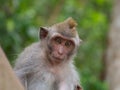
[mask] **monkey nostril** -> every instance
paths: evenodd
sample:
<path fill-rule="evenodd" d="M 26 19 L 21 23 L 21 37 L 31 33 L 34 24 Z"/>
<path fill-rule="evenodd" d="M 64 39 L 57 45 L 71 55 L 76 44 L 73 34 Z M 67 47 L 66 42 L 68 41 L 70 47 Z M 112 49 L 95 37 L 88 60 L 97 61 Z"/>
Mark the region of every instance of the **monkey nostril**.
<path fill-rule="evenodd" d="M 64 52 L 60 51 L 59 50 L 58 55 L 62 56 L 60 55 L 63 55 L 63 53 Z"/>

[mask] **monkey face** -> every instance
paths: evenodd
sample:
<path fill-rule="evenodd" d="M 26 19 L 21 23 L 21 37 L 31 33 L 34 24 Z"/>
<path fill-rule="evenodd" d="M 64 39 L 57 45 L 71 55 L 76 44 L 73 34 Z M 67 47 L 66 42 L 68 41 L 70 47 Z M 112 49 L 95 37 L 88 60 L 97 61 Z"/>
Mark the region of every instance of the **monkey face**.
<path fill-rule="evenodd" d="M 62 36 L 57 36 L 53 37 L 50 41 L 50 45 L 49 43 L 50 47 L 50 51 L 49 55 L 50 53 L 49 57 L 52 61 L 59 62 L 59 63 L 65 61 L 63 60 L 67 60 L 70 56 L 74 49 L 75 45 L 73 41 Z"/>
<path fill-rule="evenodd" d="M 41 43 L 45 44 L 42 46 L 46 47 L 45 49 L 47 58 L 51 61 L 54 62 L 61 63 L 61 62 L 70 60 L 71 57 L 75 55 L 78 48 L 80 44 L 81 40 L 78 35 L 78 33 L 76 29 L 76 27 L 77 23 L 71 18 L 68 19 L 63 22 L 56 24 L 55 24 L 50 27 L 40 27 L 40 31 L 39 36 L 41 40 Z"/>

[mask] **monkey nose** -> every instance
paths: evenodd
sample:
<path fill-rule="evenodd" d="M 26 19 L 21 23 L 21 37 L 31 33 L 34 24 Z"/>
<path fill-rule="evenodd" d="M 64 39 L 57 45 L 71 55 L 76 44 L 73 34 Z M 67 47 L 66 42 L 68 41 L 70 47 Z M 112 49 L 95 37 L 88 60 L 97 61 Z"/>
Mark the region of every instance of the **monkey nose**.
<path fill-rule="evenodd" d="M 59 55 L 63 55 L 64 51 L 63 49 L 60 49 L 58 52 Z"/>

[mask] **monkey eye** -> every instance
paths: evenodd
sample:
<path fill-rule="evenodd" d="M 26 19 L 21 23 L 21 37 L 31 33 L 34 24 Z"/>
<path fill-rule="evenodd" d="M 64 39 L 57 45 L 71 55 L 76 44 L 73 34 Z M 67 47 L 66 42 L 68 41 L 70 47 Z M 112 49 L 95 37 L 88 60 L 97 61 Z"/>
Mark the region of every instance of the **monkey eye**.
<path fill-rule="evenodd" d="M 72 42 L 70 41 L 66 41 L 65 44 L 66 47 L 70 47 L 72 44 Z"/>
<path fill-rule="evenodd" d="M 62 43 L 62 39 L 58 37 L 56 37 L 55 40 L 56 43 L 61 44 Z"/>

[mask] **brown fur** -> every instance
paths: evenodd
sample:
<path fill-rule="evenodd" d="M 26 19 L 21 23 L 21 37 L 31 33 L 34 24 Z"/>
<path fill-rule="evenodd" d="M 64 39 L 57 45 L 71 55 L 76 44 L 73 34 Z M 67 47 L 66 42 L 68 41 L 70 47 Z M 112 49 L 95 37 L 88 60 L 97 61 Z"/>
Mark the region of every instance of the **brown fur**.
<path fill-rule="evenodd" d="M 77 33 L 76 28 L 77 24 L 75 20 L 74 19 L 70 17 L 70 18 L 67 19 L 63 22 L 56 24 L 55 24 L 51 27 L 56 27 L 58 32 L 63 33 L 64 31 L 64 34 L 69 35 L 71 37 L 75 37 Z"/>

